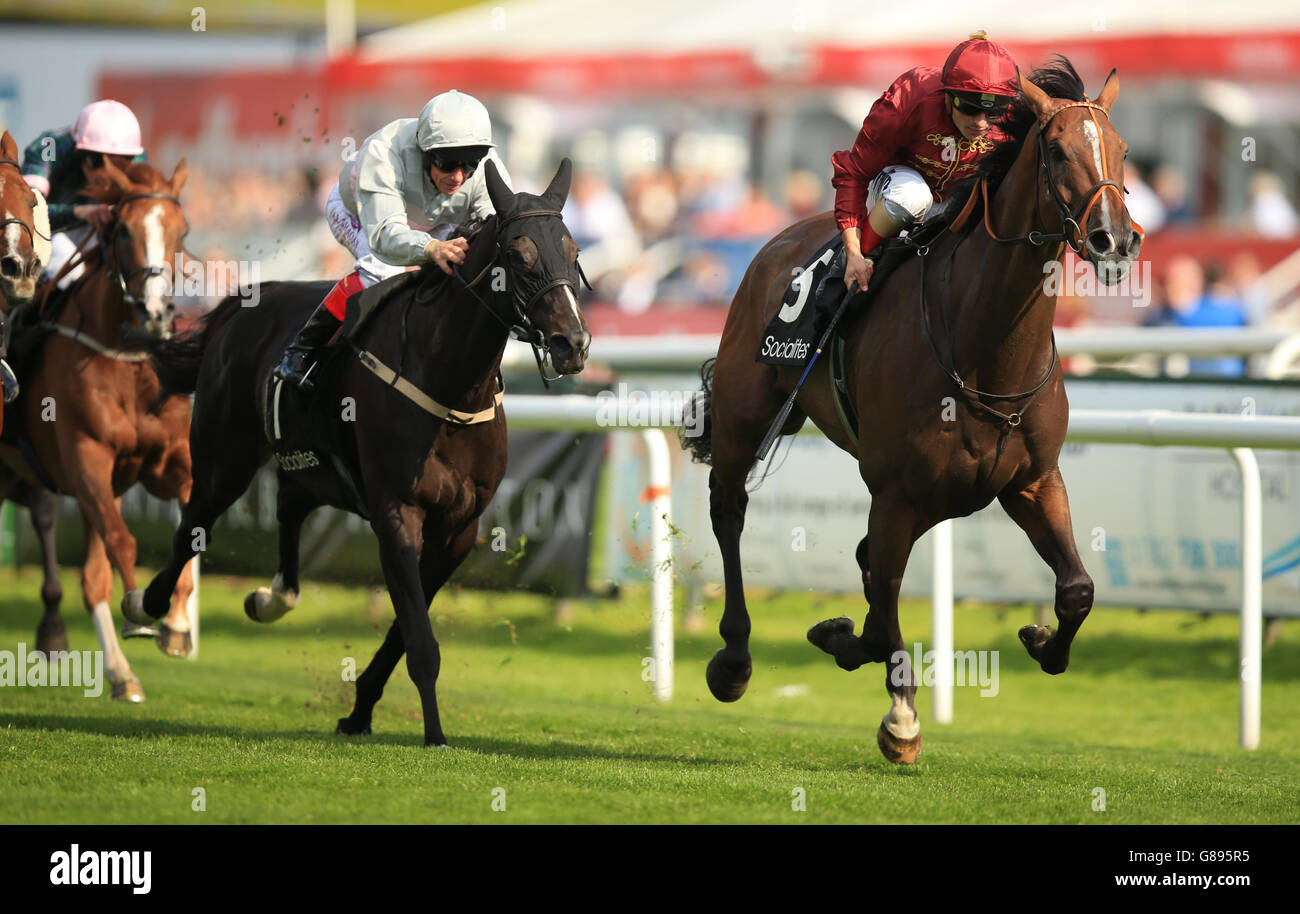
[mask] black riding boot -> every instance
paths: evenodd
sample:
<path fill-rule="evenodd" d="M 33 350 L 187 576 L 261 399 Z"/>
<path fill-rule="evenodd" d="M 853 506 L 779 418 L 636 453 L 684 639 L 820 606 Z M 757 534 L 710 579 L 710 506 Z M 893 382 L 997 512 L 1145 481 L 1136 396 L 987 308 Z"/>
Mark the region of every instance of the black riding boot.
<path fill-rule="evenodd" d="M 311 391 L 314 385 L 308 376 L 315 365 L 315 357 L 319 349 L 326 345 L 342 323 L 322 304 L 318 306 L 286 350 L 283 359 L 274 370 L 274 376 L 295 384 L 304 391 Z"/>

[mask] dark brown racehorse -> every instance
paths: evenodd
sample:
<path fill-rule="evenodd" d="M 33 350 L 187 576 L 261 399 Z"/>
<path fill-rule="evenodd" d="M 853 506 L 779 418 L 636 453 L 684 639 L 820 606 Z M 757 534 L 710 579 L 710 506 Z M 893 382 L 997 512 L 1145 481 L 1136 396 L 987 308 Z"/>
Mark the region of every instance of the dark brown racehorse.
<path fill-rule="evenodd" d="M 187 502 L 190 488 L 189 399 L 185 396 L 160 397 L 159 379 L 141 353 L 122 350 L 118 341 L 123 326 L 142 327 L 155 335 L 169 335 L 173 312 L 169 275 L 187 227 L 178 196 L 188 174 L 183 160 L 168 180 L 147 163 L 134 164 L 124 173 L 108 162 L 91 195 L 116 207 L 116 218 L 99 238 L 99 244 L 83 252 L 87 272 L 69 290 L 54 331 L 44 342 L 17 402 L 32 461 L 14 446 L 0 448 L 9 472 L 35 486 L 50 484 L 77 499 L 86 527 L 87 552 L 83 569 L 83 595 L 101 643 L 114 698 L 143 702 L 144 692 L 117 643 L 109 607 L 115 568 L 128 592 L 135 589 L 136 543 L 120 515 L 118 497 L 138 480 L 153 496 Z M 189 654 L 190 640 L 186 603 L 193 586 L 188 567 L 171 597 L 171 611 L 159 635 L 159 647 L 174 657 Z M 47 599 L 42 629 L 57 641 L 63 624 L 50 618 L 51 601 Z"/>
<path fill-rule="evenodd" d="M 277 512 L 281 565 L 272 585 L 249 594 L 244 609 L 255 622 L 275 621 L 298 603 L 299 530 L 306 515 L 324 503 L 367 516 L 379 542 L 381 563 L 397 618 L 376 655 L 357 681 L 355 709 L 338 723 L 338 734 L 369 733 L 374 706 L 402 653 L 422 700 L 426 745 L 445 745 L 435 695 L 441 655 L 427 613 L 434 596 L 475 544 L 479 518 L 496 491 L 506 468 L 506 423 L 498 394 L 499 365 L 512 323 L 550 351 L 555 369 L 567 375 L 582 370 L 590 340 L 576 300 L 578 250 L 559 217 L 571 176 L 567 158 L 544 195 L 513 194 L 487 161 L 486 182 L 496 212 L 471 237 L 461 283 L 430 264 L 389 299 L 351 341 L 370 356 L 340 351 L 341 369 L 318 381 L 318 401 L 354 405 L 354 421 L 342 422 L 337 453 L 315 453 L 316 465 L 281 460 Z M 123 611 L 140 624 L 162 615 L 178 572 L 194 553 L 196 531 L 206 531 L 246 488 L 272 451 L 261 420 L 269 378 L 287 343 L 330 287 L 327 283 L 282 283 L 263 287 L 259 307 L 241 308 L 239 299 L 228 299 L 207 318 L 199 334 L 149 346 L 168 390 L 196 391 L 191 446 L 194 457 L 194 489 L 173 541 L 171 561 L 147 587 L 138 613 L 139 594 L 127 594 Z M 400 371 L 407 387 L 365 366 L 373 358 Z M 330 407 L 330 420 L 344 411 Z"/>
<path fill-rule="evenodd" d="M 847 325 L 848 383 L 857 416 L 856 440 L 837 415 L 825 366 L 815 367 L 782 431 L 792 435 L 808 417 L 839 447 L 855 455 L 872 496 L 866 534 L 856 551 L 870 608 L 859 636 L 849 618 L 819 622 L 807 636 L 848 671 L 870 662 L 884 662 L 891 707 L 878 732 L 879 748 L 892 762 L 911 763 L 921 748 L 920 728 L 914 701 L 916 681 L 898 623 L 898 592 L 910 551 L 921 534 L 942 520 L 972 514 L 997 498 L 1055 573 L 1058 628 L 1027 626 L 1019 634 L 1029 653 L 1050 674 L 1066 670 L 1071 642 L 1091 607 L 1094 587 L 1075 549 L 1066 491 L 1056 462 L 1067 428 L 1068 406 L 1052 334 L 1055 300 L 1044 288 L 1044 265 L 1062 255 L 1065 241 L 1094 263 L 1105 282 L 1118 282 L 1141 245 L 1122 200 L 1124 143 L 1107 116 L 1119 90 L 1114 71 L 1095 102 L 1086 102 L 1082 82 L 1063 58 L 1021 81 L 1021 105 L 1008 126 L 1015 140 L 989 156 L 965 219 L 894 273 L 876 298 Z M 725 644 L 708 665 L 707 682 L 716 698 L 731 702 L 743 695 L 751 674 L 750 621 L 744 598 L 739 545 L 748 498 L 745 485 L 761 440 L 803 371 L 755 362 L 763 330 L 778 308 L 791 274 L 837 231 L 831 213 L 800 222 L 771 241 L 752 262 L 731 306 L 710 380 L 705 364 L 707 435 L 686 442 L 700 459 L 712 458 L 710 514 L 725 568 L 725 607 L 720 627 Z"/>

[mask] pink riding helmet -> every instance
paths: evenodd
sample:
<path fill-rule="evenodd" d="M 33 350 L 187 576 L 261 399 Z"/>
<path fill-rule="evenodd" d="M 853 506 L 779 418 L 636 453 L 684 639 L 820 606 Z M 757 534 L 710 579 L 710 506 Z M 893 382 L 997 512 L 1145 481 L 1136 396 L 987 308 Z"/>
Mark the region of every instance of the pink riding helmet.
<path fill-rule="evenodd" d="M 135 156 L 143 152 L 140 126 L 135 116 L 127 106 L 115 100 L 105 99 L 90 103 L 81 111 L 73 128 L 73 137 L 77 148 L 106 154 Z"/>

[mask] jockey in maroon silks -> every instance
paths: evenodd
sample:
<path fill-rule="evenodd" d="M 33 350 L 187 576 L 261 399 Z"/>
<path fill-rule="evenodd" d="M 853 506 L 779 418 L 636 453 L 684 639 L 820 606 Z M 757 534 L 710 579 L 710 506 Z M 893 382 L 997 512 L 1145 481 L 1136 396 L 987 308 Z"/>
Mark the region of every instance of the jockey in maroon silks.
<path fill-rule="evenodd" d="M 860 290 L 866 288 L 875 264 L 867 257 L 877 245 L 924 218 L 934 204 L 943 201 L 958 181 L 973 176 L 980 161 L 1008 137 L 995 123 L 1013 102 L 1019 91 L 1019 69 L 1006 49 L 979 32 L 953 49 L 942 69 L 920 66 L 902 74 L 873 105 L 852 149 L 833 154 L 836 219 L 845 244 L 845 284 L 857 282 Z"/>

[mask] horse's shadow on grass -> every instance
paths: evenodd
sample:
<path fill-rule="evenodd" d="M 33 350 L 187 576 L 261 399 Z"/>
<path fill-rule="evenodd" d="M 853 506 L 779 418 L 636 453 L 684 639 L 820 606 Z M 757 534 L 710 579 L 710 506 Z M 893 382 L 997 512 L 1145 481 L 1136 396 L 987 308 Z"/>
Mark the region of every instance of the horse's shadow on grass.
<path fill-rule="evenodd" d="M 194 738 L 222 738 L 240 741 L 263 741 L 287 740 L 346 749 L 369 746 L 391 746 L 438 753 L 441 749 L 425 749 L 419 733 L 382 733 L 344 738 L 324 729 L 271 730 L 188 723 L 165 720 L 111 719 L 83 716 L 56 716 L 0 712 L 0 730 L 8 728 L 38 731 L 64 730 L 110 737 L 143 740 L 167 737 Z M 450 748 L 482 755 L 500 755 L 532 760 L 592 760 L 681 764 L 696 766 L 739 766 L 743 761 L 683 756 L 635 750 L 621 751 L 552 740 L 542 743 L 469 735 L 458 737 L 452 735 Z"/>

